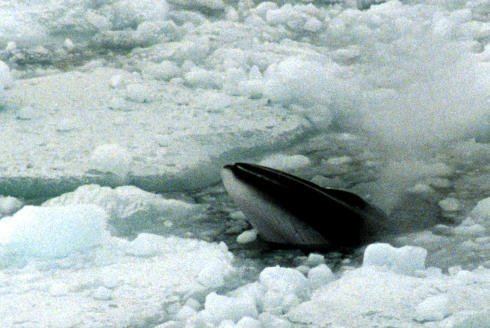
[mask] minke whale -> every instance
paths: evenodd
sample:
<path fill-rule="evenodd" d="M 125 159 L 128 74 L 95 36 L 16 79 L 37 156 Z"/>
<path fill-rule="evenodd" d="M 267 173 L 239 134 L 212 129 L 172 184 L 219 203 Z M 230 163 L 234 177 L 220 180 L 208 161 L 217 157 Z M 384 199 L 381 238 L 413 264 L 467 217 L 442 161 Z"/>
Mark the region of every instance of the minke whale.
<path fill-rule="evenodd" d="M 382 210 L 368 203 L 356 194 L 344 190 L 324 188 L 313 183 L 290 174 L 268 167 L 247 163 L 236 163 L 223 166 L 221 174 L 224 187 L 241 211 L 245 214 L 246 218 L 257 231 L 261 239 L 270 243 L 304 249 L 332 249 L 353 248 L 375 240 L 388 229 L 389 219 Z"/>

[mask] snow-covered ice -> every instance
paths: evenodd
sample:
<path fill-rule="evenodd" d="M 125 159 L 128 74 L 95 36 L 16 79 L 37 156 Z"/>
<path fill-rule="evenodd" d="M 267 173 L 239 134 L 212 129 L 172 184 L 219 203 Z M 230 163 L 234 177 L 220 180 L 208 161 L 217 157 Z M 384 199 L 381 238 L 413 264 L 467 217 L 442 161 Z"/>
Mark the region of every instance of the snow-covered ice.
<path fill-rule="evenodd" d="M 265 327 L 485 327 L 490 325 L 490 21 L 488 0 L 406 1 L 389 0 L 265 2 L 216 0 L 55 0 L 27 1 L 12 0 L 0 2 L 0 296 L 0 326 L 5 327 Z M 248 161 L 284 170 L 324 186 L 352 190 L 387 212 L 395 225 L 411 233 L 393 236 L 348 253 L 331 252 L 304 254 L 297 250 L 273 250 L 262 242 L 219 185 L 219 170 L 224 163 Z"/>

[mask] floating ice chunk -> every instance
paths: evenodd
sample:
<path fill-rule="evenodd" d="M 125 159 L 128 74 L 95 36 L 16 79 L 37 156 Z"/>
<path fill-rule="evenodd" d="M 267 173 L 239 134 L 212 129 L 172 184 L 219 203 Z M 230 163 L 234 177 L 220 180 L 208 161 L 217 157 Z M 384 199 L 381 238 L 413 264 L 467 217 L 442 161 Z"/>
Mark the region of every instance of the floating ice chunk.
<path fill-rule="evenodd" d="M 306 263 L 308 266 L 313 267 L 320 265 L 325 263 L 325 259 L 323 255 L 315 253 L 310 253 L 308 256 Z"/>
<path fill-rule="evenodd" d="M 180 321 L 184 321 L 197 313 L 197 311 L 191 307 L 184 305 L 178 312 L 175 316 L 175 320 L 176 319 Z"/>
<path fill-rule="evenodd" d="M 256 318 L 258 314 L 257 308 L 254 300 L 249 298 L 238 298 L 219 295 L 213 292 L 206 296 L 204 310 L 209 315 L 211 320 L 215 323 L 221 322 L 225 320 L 231 320 L 235 322 L 246 316 L 253 318 Z"/>
<path fill-rule="evenodd" d="M 141 257 L 149 257 L 154 256 L 161 253 L 162 248 L 166 245 L 163 237 L 158 235 L 145 233 L 141 233 L 132 241 L 127 245 L 126 252 L 128 254 Z"/>
<path fill-rule="evenodd" d="M 209 71 L 201 68 L 193 68 L 187 73 L 186 73 L 184 77 L 186 82 L 189 86 L 202 88 L 207 89 L 214 89 L 212 88 L 218 89 L 222 88 L 223 84 L 223 80 L 222 75 L 218 73 L 213 71 Z"/>
<path fill-rule="evenodd" d="M 326 162 L 327 164 L 335 166 L 351 164 L 353 160 L 352 159 L 351 157 L 347 156 L 342 156 L 340 157 L 335 157 L 329 158 Z"/>
<path fill-rule="evenodd" d="M 461 206 L 459 200 L 451 197 L 449 197 L 442 200 L 438 203 L 442 210 L 446 212 L 456 212 L 460 210 Z"/>
<path fill-rule="evenodd" d="M 0 61 L 0 90 L 4 89 L 2 88 L 7 88 L 11 86 L 13 82 L 13 79 L 10 73 L 10 70 L 8 66 L 2 61 Z"/>
<path fill-rule="evenodd" d="M 202 210 L 201 206 L 174 199 L 167 199 L 160 195 L 145 191 L 133 186 L 123 186 L 115 188 L 103 187 L 96 185 L 85 185 L 78 188 L 74 191 L 49 200 L 42 205 L 45 206 L 53 206 L 83 204 L 94 204 L 104 208 L 110 218 L 110 223 L 123 232 L 128 229 L 132 231 L 141 227 L 144 227 L 151 223 L 159 222 L 165 219 L 172 227 L 175 223 L 184 222 L 190 218 L 198 216 Z"/>
<path fill-rule="evenodd" d="M 263 18 L 265 18 L 268 11 L 271 10 L 275 10 L 279 8 L 275 2 L 266 1 L 264 2 L 259 3 L 255 9 L 256 13 Z"/>
<path fill-rule="evenodd" d="M 106 173 L 111 173 L 122 179 L 126 179 L 131 170 L 132 162 L 132 155 L 124 148 L 116 144 L 107 144 L 96 147 L 93 152 L 90 159 L 90 168 L 96 171 Z"/>
<path fill-rule="evenodd" d="M 257 239 L 257 232 L 255 229 L 251 229 L 243 232 L 239 235 L 237 237 L 236 242 L 240 244 L 245 244 L 253 242 Z"/>
<path fill-rule="evenodd" d="M 180 68 L 174 63 L 170 61 L 165 60 L 158 64 L 154 65 L 150 65 L 149 67 L 145 67 L 145 71 L 149 74 L 154 78 L 158 80 L 163 80 L 167 81 L 179 76 L 181 72 Z"/>
<path fill-rule="evenodd" d="M 270 267 L 266 268 L 260 273 L 259 280 L 261 284 L 269 290 L 273 290 L 278 291 L 285 293 L 289 293 L 296 294 L 301 296 L 305 296 L 309 294 L 308 289 L 308 282 L 305 276 L 297 270 L 289 268 L 284 268 L 277 266 L 275 267 Z"/>
<path fill-rule="evenodd" d="M 153 93 L 153 90 L 149 88 L 143 84 L 139 83 L 133 83 L 126 86 L 126 99 L 133 102 L 140 103 L 148 103 L 154 100 L 155 96 Z"/>
<path fill-rule="evenodd" d="M 236 327 L 237 328 L 262 328 L 261 322 L 257 320 L 250 317 L 245 317 L 243 318 L 237 322 Z"/>
<path fill-rule="evenodd" d="M 224 2 L 221 0 L 168 0 L 169 3 L 187 8 L 191 8 L 196 9 L 205 8 L 215 10 L 222 10 L 226 7 L 225 6 Z"/>
<path fill-rule="evenodd" d="M 471 313 L 471 312 L 464 315 L 463 314 L 463 319 L 459 319 L 457 323 L 453 326 L 451 327 L 456 328 L 489 328 L 490 326 L 490 311 L 483 311 L 479 313 Z"/>
<path fill-rule="evenodd" d="M 260 320 L 264 328 L 266 327 L 269 328 L 288 328 L 292 327 L 292 324 L 288 321 L 278 316 L 265 312 L 259 316 L 259 320 Z"/>
<path fill-rule="evenodd" d="M 335 279 L 335 276 L 330 269 L 326 264 L 322 264 L 313 268 L 308 271 L 308 279 L 310 287 L 313 290 L 317 289 L 320 287 L 324 286 L 329 283 Z"/>
<path fill-rule="evenodd" d="M 199 273 L 198 278 L 197 277 L 199 283 L 206 287 L 213 288 L 217 288 L 224 284 L 224 279 L 226 274 L 230 269 L 225 264 L 220 261 L 209 261 L 203 268 Z"/>
<path fill-rule="evenodd" d="M 97 300 L 109 300 L 112 298 L 112 294 L 111 290 L 105 287 L 101 286 L 97 288 L 92 295 L 93 298 Z"/>
<path fill-rule="evenodd" d="M 415 319 L 422 322 L 431 321 L 439 321 L 443 319 L 449 315 L 449 298 L 445 295 L 438 295 L 429 297 L 419 304 L 417 305 L 416 309 Z"/>
<path fill-rule="evenodd" d="M 103 243 L 109 236 L 106 227 L 107 215 L 103 209 L 94 205 L 75 205 L 62 207 L 45 207 L 25 206 L 13 216 L 5 218 L 0 221 L 0 244 L 15 256 L 27 258 L 31 257 L 52 258 L 64 257 L 75 252 L 86 251 Z"/>
<path fill-rule="evenodd" d="M 368 246 L 364 253 L 363 266 L 384 266 L 395 272 L 405 274 L 412 274 L 416 271 L 425 269 L 425 261 L 427 256 L 427 252 L 424 248 L 412 246 L 405 246 L 400 248 L 396 248 L 388 244 L 382 243 L 376 243 Z"/>
<path fill-rule="evenodd" d="M 122 75 L 123 74 L 117 74 L 113 76 L 110 79 L 109 83 L 110 87 L 115 89 L 119 87 L 123 84 L 124 79 Z"/>
<path fill-rule="evenodd" d="M 20 200 L 14 197 L 8 196 L 1 196 L 0 194 L 0 218 L 7 215 L 11 215 L 12 214 L 18 210 L 23 206 L 23 202 Z"/>
<path fill-rule="evenodd" d="M 284 104 L 298 103 L 307 106 L 318 104 L 327 106 L 330 102 L 332 93 L 337 87 L 335 73 L 338 69 L 337 65 L 331 62 L 321 63 L 316 61 L 306 60 L 296 57 L 291 57 L 283 61 L 269 66 L 266 71 L 264 76 L 266 81 L 263 94 L 273 101 Z"/>
<path fill-rule="evenodd" d="M 294 269 L 277 267 L 270 267 L 265 269 L 260 273 L 259 280 L 262 285 L 267 289 L 262 301 L 264 309 L 271 313 L 280 315 L 286 313 L 289 309 L 298 304 L 309 295 L 310 291 L 308 281 L 304 275 L 299 271 Z"/>
<path fill-rule="evenodd" d="M 75 49 L 75 45 L 71 39 L 68 38 L 64 40 L 63 45 L 64 49 L 68 51 L 69 52 L 71 52 Z"/>
<path fill-rule="evenodd" d="M 476 222 L 481 223 L 486 225 L 490 225 L 490 197 L 479 201 L 473 210 L 471 211 L 470 216 L 475 219 Z"/>
<path fill-rule="evenodd" d="M 293 155 L 277 154 L 273 154 L 263 159 L 259 164 L 262 165 L 272 167 L 281 170 L 293 170 L 303 168 L 310 165 L 310 160 L 308 157 L 301 155 Z"/>
<path fill-rule="evenodd" d="M 6 46 L 5 49 L 5 51 L 10 52 L 15 51 L 13 50 L 17 49 L 17 45 L 16 42 L 12 41 L 9 41 Z"/>
<path fill-rule="evenodd" d="M 483 225 L 475 223 L 473 219 L 471 218 L 472 217 L 465 219 L 460 225 L 454 228 L 454 233 L 465 236 L 472 236 L 476 237 L 483 236 L 485 235 L 486 229 Z"/>
<path fill-rule="evenodd" d="M 303 27 L 303 29 L 309 32 L 318 32 L 322 27 L 322 22 L 317 19 L 318 18 L 312 17 L 306 21 L 306 22 Z"/>

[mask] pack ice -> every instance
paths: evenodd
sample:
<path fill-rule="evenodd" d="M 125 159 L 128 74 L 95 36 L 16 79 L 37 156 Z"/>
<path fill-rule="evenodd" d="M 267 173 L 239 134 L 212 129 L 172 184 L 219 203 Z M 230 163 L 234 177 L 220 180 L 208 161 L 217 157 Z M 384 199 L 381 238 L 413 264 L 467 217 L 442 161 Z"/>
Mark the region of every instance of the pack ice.
<path fill-rule="evenodd" d="M 24 1 L 0 1 L 0 271 L 0 327 L 233 327 L 442 327 L 453 328 L 490 327 L 490 7 L 486 0 L 404 1 L 300 1 L 272 2 L 213 0 L 56 0 Z M 250 160 L 297 174 L 323 186 L 351 189 L 390 213 L 395 225 L 414 227 L 412 232 L 348 253 L 302 254 L 294 250 L 268 250 L 219 186 L 219 170 L 224 163 Z"/>

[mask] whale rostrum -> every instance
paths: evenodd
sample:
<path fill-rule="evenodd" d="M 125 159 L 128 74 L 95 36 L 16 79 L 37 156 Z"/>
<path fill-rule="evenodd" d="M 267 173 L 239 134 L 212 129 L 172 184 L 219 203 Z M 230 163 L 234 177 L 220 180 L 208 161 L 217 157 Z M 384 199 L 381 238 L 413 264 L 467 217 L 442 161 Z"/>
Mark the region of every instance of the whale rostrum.
<path fill-rule="evenodd" d="M 248 163 L 237 163 L 223 166 L 221 174 L 225 189 L 264 241 L 306 249 L 356 247 L 374 240 L 381 234 L 386 233 L 388 220 L 386 214 L 378 208 L 368 203 L 359 196 L 347 191 L 336 189 L 324 188 L 306 180 L 272 168 Z"/>

